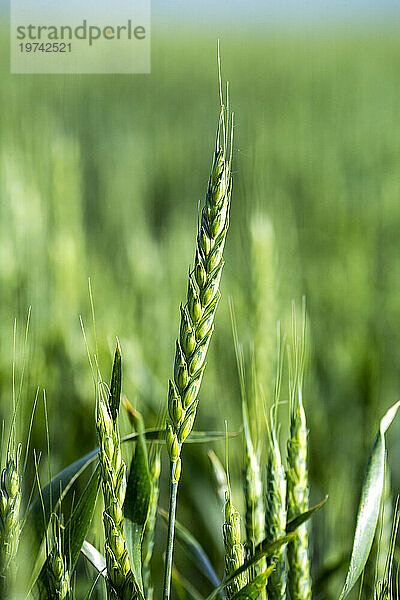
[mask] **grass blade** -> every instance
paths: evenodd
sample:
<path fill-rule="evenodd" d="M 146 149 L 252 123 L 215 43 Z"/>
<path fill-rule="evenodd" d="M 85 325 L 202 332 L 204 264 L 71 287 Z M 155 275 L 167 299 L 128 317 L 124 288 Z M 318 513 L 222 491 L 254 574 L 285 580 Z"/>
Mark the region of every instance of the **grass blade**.
<path fill-rule="evenodd" d="M 390 408 L 382 419 L 370 456 L 363 484 L 357 518 L 351 558 L 346 578 L 339 600 L 343 600 L 348 595 L 363 571 L 371 549 L 378 521 L 384 485 L 385 463 L 385 433 L 393 420 L 400 405 L 400 401 Z"/>
<path fill-rule="evenodd" d="M 141 554 L 142 540 L 149 510 L 151 491 L 151 482 L 149 470 L 146 443 L 143 434 L 144 428 L 142 419 L 138 413 L 136 413 L 136 425 L 139 435 L 127 483 L 127 488 L 123 507 L 124 513 L 124 525 L 126 542 L 132 571 L 143 594 L 142 569 L 142 559 Z"/>
<path fill-rule="evenodd" d="M 204 549 L 193 535 L 180 523 L 176 521 L 176 533 L 177 539 L 187 550 L 193 559 L 194 563 L 199 569 L 205 577 L 209 580 L 212 585 L 216 586 L 220 585 L 220 581 L 214 570 L 208 557 Z M 160 508 L 159 512 L 167 524 L 168 521 L 168 513 Z"/>
<path fill-rule="evenodd" d="M 314 514 L 316 512 L 322 508 L 328 500 L 328 496 L 326 496 L 321 502 L 309 509 L 293 519 L 288 522 L 286 528 L 286 534 L 294 531 L 300 526 L 311 518 Z"/>
<path fill-rule="evenodd" d="M 233 580 L 239 575 L 246 571 L 260 560 L 265 557 L 273 555 L 283 546 L 292 541 L 296 536 L 296 532 L 292 532 L 279 539 L 271 542 L 267 540 L 263 540 L 256 548 L 254 553 L 245 561 L 243 565 L 223 580 L 219 586 L 214 589 L 212 593 L 208 596 L 206 600 L 211 600 Z"/>
<path fill-rule="evenodd" d="M 91 544 L 85 539 L 81 548 L 81 552 L 85 557 L 97 571 L 100 574 L 104 577 L 106 577 L 106 561 L 103 555 Z"/>
<path fill-rule="evenodd" d="M 53 478 L 42 490 L 40 495 L 36 496 L 30 505 L 22 531 L 21 538 L 21 543 L 30 550 L 24 568 L 29 579 L 34 571 L 36 562 L 39 555 L 42 542 L 50 522 L 51 514 L 51 510 L 56 511 L 58 507 L 80 475 L 84 472 L 89 465 L 97 459 L 98 450 L 97 448 L 64 469 Z"/>
<path fill-rule="evenodd" d="M 258 575 L 232 597 L 232 600 L 256 600 L 265 588 L 268 579 L 276 566 L 272 563 L 268 568 Z"/>
<path fill-rule="evenodd" d="M 62 546 L 62 557 L 68 567 L 69 573 L 71 574 L 76 564 L 83 543 L 92 519 L 100 483 L 100 464 L 96 469 L 92 475 L 73 512 L 66 526 L 62 537 L 63 541 Z M 38 576 L 32 580 L 30 587 L 38 586 L 38 589 L 48 589 L 49 585 L 49 572 L 51 572 L 51 557 L 47 556 Z"/>
<path fill-rule="evenodd" d="M 69 567 L 71 574 L 75 566 L 82 546 L 90 526 L 93 516 L 97 500 L 100 483 L 100 477 L 101 471 L 100 464 L 98 464 L 76 506 L 66 526 L 64 538 L 67 546 L 64 550 L 64 554 L 69 557 Z"/>

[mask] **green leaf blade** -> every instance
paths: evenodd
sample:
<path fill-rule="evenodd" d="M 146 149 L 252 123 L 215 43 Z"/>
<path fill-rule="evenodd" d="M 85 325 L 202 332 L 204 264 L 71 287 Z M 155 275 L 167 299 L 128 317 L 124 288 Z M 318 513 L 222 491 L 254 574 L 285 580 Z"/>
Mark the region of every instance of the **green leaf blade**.
<path fill-rule="evenodd" d="M 122 361 L 120 348 L 118 342 L 115 350 L 113 367 L 112 372 L 110 390 L 109 399 L 109 403 L 111 415 L 114 422 L 116 421 L 119 409 L 120 404 L 122 381 Z"/>
<path fill-rule="evenodd" d="M 275 564 L 271 564 L 266 570 L 258 575 L 253 579 L 239 591 L 235 593 L 231 600 L 256 600 L 265 588 L 268 579 L 275 567 Z"/>
<path fill-rule="evenodd" d="M 221 591 L 234 579 L 248 569 L 253 566 L 263 558 L 270 556 L 275 555 L 279 549 L 293 540 L 296 536 L 296 532 L 292 532 L 282 537 L 271 542 L 266 539 L 256 546 L 254 553 L 244 562 L 244 564 L 226 577 L 224 579 L 219 586 L 216 587 L 207 598 L 206 600 L 211 600 Z"/>
<path fill-rule="evenodd" d="M 143 595 L 142 568 L 142 559 L 141 552 L 143 535 L 149 511 L 151 492 L 151 481 L 148 463 L 147 449 L 145 440 L 143 422 L 138 415 L 136 425 L 139 435 L 129 474 L 124 504 L 124 528 L 127 547 L 132 572 Z"/>
<path fill-rule="evenodd" d="M 217 587 L 220 585 L 220 581 L 213 568 L 210 559 L 201 545 L 193 535 L 180 523 L 176 520 L 175 524 L 177 540 L 185 547 L 193 559 L 194 563 L 205 577 L 209 580 L 211 584 Z M 160 513 L 167 525 L 168 521 L 168 513 L 160 508 Z"/>
<path fill-rule="evenodd" d="M 321 502 L 307 510 L 288 522 L 286 528 L 286 533 L 290 533 L 296 530 L 300 526 L 307 521 L 319 510 L 324 506 L 328 499 L 327 495 Z"/>
<path fill-rule="evenodd" d="M 362 489 L 355 530 L 352 553 L 346 579 L 338 600 L 344 600 L 356 583 L 364 568 L 372 546 L 378 521 L 384 487 L 385 467 L 385 439 L 384 435 L 393 420 L 400 405 L 400 401 L 390 408 L 381 420 L 379 429 L 370 455 Z"/>
<path fill-rule="evenodd" d="M 97 500 L 100 484 L 101 469 L 100 464 L 98 464 L 78 502 L 66 526 L 64 538 L 66 546 L 64 550 L 64 554 L 69 556 L 69 565 L 71 573 L 75 567 L 78 558 L 84 541 L 89 529 L 93 516 Z"/>

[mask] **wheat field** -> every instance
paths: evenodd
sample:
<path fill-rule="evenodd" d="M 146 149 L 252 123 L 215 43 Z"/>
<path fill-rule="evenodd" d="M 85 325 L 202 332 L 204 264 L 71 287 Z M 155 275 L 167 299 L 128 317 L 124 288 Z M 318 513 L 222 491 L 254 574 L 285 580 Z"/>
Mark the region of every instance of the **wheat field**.
<path fill-rule="evenodd" d="M 184 444 L 177 510 L 179 525 L 187 526 L 206 551 L 220 579 L 226 570 L 226 531 L 238 510 L 242 542 L 247 534 L 253 548 L 262 540 L 249 516 L 251 477 L 243 485 L 251 457 L 267 483 L 268 449 L 275 446 L 269 412 L 275 401 L 278 408 L 280 453 L 286 469 L 286 442 L 294 431 L 289 408 L 293 403 L 293 356 L 293 301 L 300 326 L 302 298 L 306 297 L 307 330 L 302 398 L 306 415 L 309 506 L 317 504 L 327 493 L 329 500 L 308 525 L 310 573 L 315 598 L 339 598 L 351 551 L 357 508 L 368 455 L 382 416 L 398 399 L 400 376 L 400 196 L 399 135 L 400 41 L 391 28 L 347 32 L 332 28 L 322 34 L 285 32 L 267 35 L 245 33 L 221 40 L 223 75 L 230 83 L 231 107 L 235 114 L 230 217 L 220 287 L 221 295 L 199 398 L 194 431 L 217 432 L 216 440 Z M 24 443 L 36 393 L 37 402 L 24 481 L 23 509 L 36 476 L 42 483 L 103 441 L 96 417 L 96 393 L 80 321 L 81 316 L 91 357 L 95 354 L 105 382 L 110 381 L 117 336 L 122 354 L 122 393 L 143 419 L 145 428 L 165 429 L 168 393 L 181 317 L 180 304 L 186 297 L 189 266 L 195 265 L 196 234 L 207 187 L 220 108 L 215 38 L 203 33 L 182 35 L 160 30 L 153 33 L 151 76 L 12 76 L 8 73 L 7 36 L 2 36 L 0 74 L 0 419 L 4 419 L 2 461 L 12 419 L 13 383 L 19 403 L 15 422 L 16 440 Z M 207 598 L 213 588 L 178 539 L 174 547 L 175 582 L 173 597 Z M 148 598 L 162 596 L 167 531 L 165 518 L 157 514 L 150 584 L 142 571 Z M 163 444 L 147 444 L 150 465 L 156 473 L 161 456 L 160 509 L 168 510 L 169 463 L 180 459 Z M 396 420 L 387 435 L 391 492 L 386 502 L 394 504 L 399 485 L 399 427 Z M 104 552 L 103 526 L 108 532 L 102 504 L 111 490 L 102 488 L 87 540 Z M 208 454 L 212 449 L 226 469 L 226 426 L 228 430 L 229 494 L 218 495 Z M 83 598 L 95 575 L 81 556 L 77 563 L 76 598 Z M 138 427 L 137 414 L 129 416 L 125 401 L 118 412 L 121 437 Z M 376 554 L 387 551 L 389 545 L 374 552 L 365 572 L 365 597 L 370 599 Z M 61 588 L 69 566 L 58 559 L 56 542 L 52 556 Z M 279 320 L 284 355 L 279 391 L 275 377 L 280 365 L 276 328 Z M 49 538 L 58 541 L 65 526 L 55 518 Z M 250 445 L 244 431 L 243 396 L 248 404 Z M 299 582 L 303 595 L 291 590 L 292 600 L 308 600 L 307 582 Z M 121 444 L 122 458 L 129 465 L 132 446 Z M 281 598 L 278 579 L 268 596 Z M 105 598 L 99 584 L 91 597 Z M 77 500 L 87 481 L 77 483 Z M 102 454 L 102 478 L 109 459 Z M 43 587 L 52 588 L 55 570 Z M 69 514 L 71 498 L 65 500 L 65 514 Z M 289 519 L 308 507 L 292 510 Z M 30 306 L 29 332 L 24 342 Z M 35 474 L 35 457 L 41 457 Z"/>

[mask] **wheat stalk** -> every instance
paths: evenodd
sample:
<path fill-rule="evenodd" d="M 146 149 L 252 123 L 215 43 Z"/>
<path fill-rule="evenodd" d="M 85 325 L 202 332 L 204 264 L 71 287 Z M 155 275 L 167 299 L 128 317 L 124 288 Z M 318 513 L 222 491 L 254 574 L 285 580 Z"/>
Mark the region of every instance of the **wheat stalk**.
<path fill-rule="evenodd" d="M 110 394 L 106 394 L 103 385 L 99 384 L 96 424 L 99 443 L 99 451 L 102 473 L 102 484 L 104 500 L 103 520 L 105 533 L 105 551 L 107 567 L 108 583 L 107 587 L 109 600 L 124 600 L 136 597 L 136 590 L 130 566 L 129 558 L 124 535 L 123 505 L 126 491 L 126 466 L 122 458 L 117 417 L 119 408 L 120 390 L 121 356 L 119 345 L 117 344 L 114 360 L 111 389 Z"/>
<path fill-rule="evenodd" d="M 293 340 L 292 347 L 289 351 L 290 417 L 290 435 L 287 445 L 287 517 L 289 521 L 308 509 L 309 501 L 307 455 L 307 433 L 306 420 L 302 397 L 302 389 L 304 370 L 305 348 L 305 304 L 303 300 L 303 325 L 301 337 L 297 337 L 295 310 L 294 303 L 292 312 L 293 330 Z M 307 527 L 305 523 L 297 529 L 297 536 L 288 546 L 287 551 L 288 555 L 289 571 L 288 583 L 291 600 L 309 600 L 311 596 L 311 585 Z"/>
<path fill-rule="evenodd" d="M 151 580 L 150 564 L 153 552 L 155 528 L 159 495 L 159 480 L 161 468 L 160 453 L 157 448 L 154 454 L 150 468 L 151 490 L 149 510 L 148 519 L 145 528 L 142 544 L 142 549 L 143 563 L 142 567 L 143 583 L 146 600 L 152 600 L 153 596 L 153 588 Z"/>
<path fill-rule="evenodd" d="M 224 263 L 223 252 L 228 228 L 232 181 L 231 176 L 231 168 L 232 128 L 229 142 L 225 108 L 222 106 L 217 135 L 217 142 L 197 239 L 194 267 L 189 276 L 186 305 L 181 306 L 180 332 L 176 344 L 174 378 L 169 381 L 168 404 L 168 416 L 166 434 L 166 443 L 170 461 L 170 493 L 168 535 L 164 584 L 164 599 L 169 600 L 171 576 L 177 489 L 181 471 L 181 451 L 183 443 L 192 430 L 198 403 L 198 394 L 204 372 L 206 355 L 214 327 L 214 317 L 220 298 L 219 284 Z"/>

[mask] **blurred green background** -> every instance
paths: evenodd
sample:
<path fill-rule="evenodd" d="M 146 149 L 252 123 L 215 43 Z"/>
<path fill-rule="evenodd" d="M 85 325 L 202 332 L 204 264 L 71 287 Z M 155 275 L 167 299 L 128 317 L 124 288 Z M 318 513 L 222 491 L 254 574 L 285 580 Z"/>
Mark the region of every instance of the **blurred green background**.
<path fill-rule="evenodd" d="M 233 297 L 240 338 L 247 352 L 258 339 L 274 357 L 274 321 L 281 318 L 285 332 L 289 326 L 292 297 L 300 304 L 303 293 L 307 297 L 309 352 L 304 400 L 310 431 L 311 500 L 316 502 L 329 493 L 329 504 L 314 522 L 312 544 L 314 575 L 349 551 L 362 476 L 380 416 L 399 398 L 400 360 L 400 37 L 394 28 L 347 30 L 334 27 L 319 31 L 238 31 L 222 38 L 223 75 L 230 80 L 231 106 L 235 113 L 234 186 L 231 221 L 222 286 L 223 295 L 202 389 L 196 429 L 223 430 L 225 418 L 233 432 L 241 428 L 240 398 L 228 302 Z M 168 378 L 172 373 L 175 340 L 179 321 L 179 303 L 185 296 L 188 267 L 193 257 L 198 210 L 206 189 L 219 110 L 218 101 L 215 35 L 188 28 L 184 31 L 153 30 L 151 76 L 26 76 L 9 74 L 7 33 L 1 36 L 0 131 L 0 417 L 10 423 L 13 323 L 17 319 L 16 374 L 22 375 L 25 317 L 32 304 L 20 423 L 27 421 L 37 387 L 47 389 L 53 473 L 95 446 L 94 390 L 79 321 L 82 314 L 92 351 L 95 347 L 88 290 L 90 275 L 95 307 L 101 371 L 108 379 L 115 336 L 120 339 L 124 363 L 124 390 L 131 402 L 144 413 L 147 426 L 155 426 L 165 405 Z M 216 499 L 207 459 L 208 445 L 186 448 L 178 517 L 195 531 L 222 574 L 222 512 Z M 234 500 L 241 507 L 242 441 L 239 437 L 230 442 Z M 388 441 L 394 493 L 399 487 L 399 425 L 395 425 Z M 206 593 L 207 585 L 178 550 L 176 558 L 179 569 Z M 46 449 L 43 406 L 39 401 L 32 445 Z M 159 584 L 166 531 L 160 523 L 155 551 L 155 575 Z M 338 596 L 343 570 L 324 595 Z M 224 459 L 224 442 L 215 446 L 220 459 Z M 274 368 L 265 365 L 266 380 Z M 166 508 L 166 487 L 160 503 Z M 255 320 L 265 308 L 265 320 Z M 281 400 L 288 400 L 285 385 Z"/>

